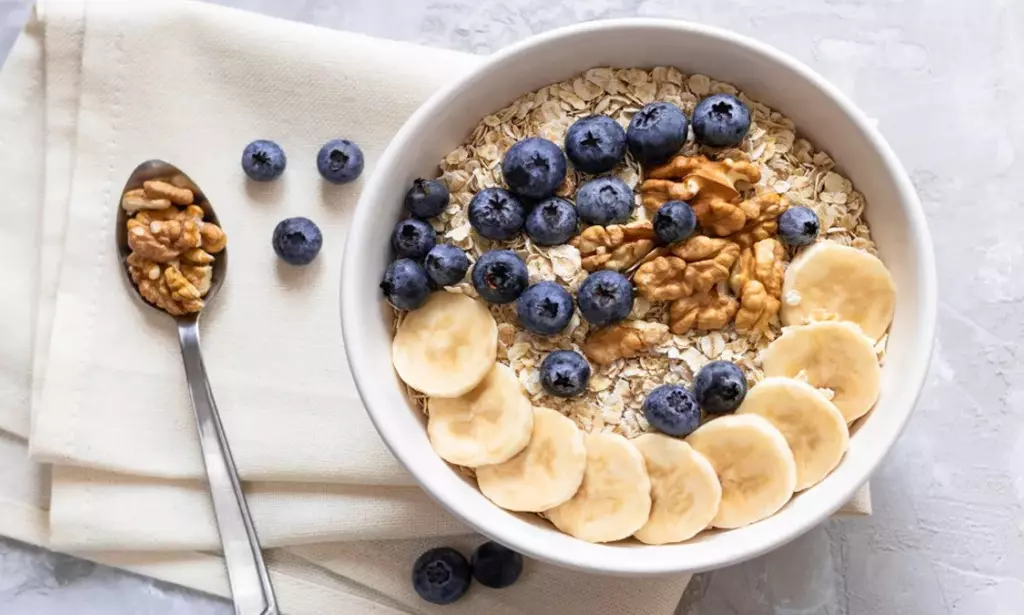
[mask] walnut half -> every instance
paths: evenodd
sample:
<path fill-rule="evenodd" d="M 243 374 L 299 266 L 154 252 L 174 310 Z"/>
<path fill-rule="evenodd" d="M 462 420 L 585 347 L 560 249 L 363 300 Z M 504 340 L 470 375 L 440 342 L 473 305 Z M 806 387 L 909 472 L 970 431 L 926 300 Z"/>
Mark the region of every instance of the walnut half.
<path fill-rule="evenodd" d="M 771 321 L 776 317 L 781 306 L 781 292 L 783 281 L 786 250 L 776 239 L 763 239 L 744 251 L 736 263 L 730 277 L 730 287 L 740 300 L 739 308 L 736 314 L 735 326 L 737 331 L 747 333 L 769 334 Z"/>
<path fill-rule="evenodd" d="M 676 300 L 670 306 L 669 316 L 670 330 L 675 334 L 684 334 L 695 328 L 702 330 L 715 330 L 724 328 L 732 319 L 737 311 L 737 301 L 716 288 L 709 291 L 696 294 Z"/>
<path fill-rule="evenodd" d="M 668 335 L 668 326 L 661 323 L 634 320 L 620 323 L 598 330 L 590 334 L 582 346 L 583 352 L 595 363 L 602 365 L 610 363 L 621 358 L 630 358 L 662 342 Z"/>
<path fill-rule="evenodd" d="M 582 258 L 582 267 L 589 272 L 604 269 L 623 271 L 638 263 L 654 249 L 656 235 L 650 221 L 638 221 L 623 225 L 590 226 L 569 242 L 579 250 Z"/>

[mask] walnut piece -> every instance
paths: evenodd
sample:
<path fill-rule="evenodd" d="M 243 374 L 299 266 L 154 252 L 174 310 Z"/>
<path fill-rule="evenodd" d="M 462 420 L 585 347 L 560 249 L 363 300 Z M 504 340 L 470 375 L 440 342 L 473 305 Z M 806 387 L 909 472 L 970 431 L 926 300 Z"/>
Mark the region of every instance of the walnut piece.
<path fill-rule="evenodd" d="M 641 264 L 634 274 L 634 282 L 640 294 L 652 301 L 669 301 L 690 295 L 693 291 L 692 281 L 688 279 L 687 261 L 674 256 L 660 256 Z"/>
<path fill-rule="evenodd" d="M 654 249 L 656 236 L 651 221 L 637 221 L 625 225 L 593 226 L 588 227 L 579 235 L 571 240 L 570 244 L 579 249 L 582 259 L 582 267 L 589 272 L 604 269 L 623 271 L 638 263 Z"/>
<path fill-rule="evenodd" d="M 204 222 L 201 228 L 201 245 L 204 250 L 211 254 L 216 254 L 223 250 L 226 246 L 226 235 L 220 227 L 210 222 Z"/>
<path fill-rule="evenodd" d="M 152 198 L 146 194 L 143 189 L 136 189 L 125 192 L 122 196 L 121 206 L 127 213 L 134 213 L 143 210 L 162 210 L 171 206 L 171 201 L 165 198 Z"/>
<path fill-rule="evenodd" d="M 185 278 L 180 271 L 170 265 L 162 264 L 147 260 L 137 253 L 131 253 L 126 260 L 130 276 L 144 298 L 149 302 L 173 315 L 182 315 L 187 313 L 200 311 L 204 305 L 198 289 Z"/>
<path fill-rule="evenodd" d="M 151 180 L 143 182 L 143 190 L 146 196 L 152 199 L 165 199 L 176 205 L 192 205 L 194 197 L 193 192 L 187 188 L 182 188 L 161 180 Z"/>
<path fill-rule="evenodd" d="M 669 314 L 670 330 L 677 335 L 684 334 L 695 328 L 702 330 L 715 330 L 724 328 L 732 319 L 736 313 L 738 305 L 735 299 L 720 292 L 717 287 L 708 291 L 675 300 L 670 306 Z"/>
<path fill-rule="evenodd" d="M 700 293 L 708 291 L 715 285 L 728 279 L 729 273 L 740 253 L 739 246 L 725 239 L 696 235 L 681 243 L 673 245 L 671 250 L 674 255 L 687 262 L 687 278 L 693 288 L 692 292 Z"/>
<path fill-rule="evenodd" d="M 669 327 L 661 323 L 635 320 L 623 322 L 597 330 L 591 333 L 582 345 L 583 352 L 595 363 L 602 365 L 611 363 L 621 358 L 630 358 L 662 342 L 668 336 Z"/>
<path fill-rule="evenodd" d="M 787 197 L 774 193 L 764 193 L 746 200 L 743 204 L 745 211 L 750 212 L 745 226 L 739 231 L 727 237 L 743 248 L 749 248 L 754 244 L 777 234 L 777 219 L 790 206 Z"/>
<path fill-rule="evenodd" d="M 783 246 L 775 239 L 764 239 L 745 250 L 737 261 L 730 277 L 730 287 L 741 300 L 736 316 L 735 327 L 738 332 L 747 333 L 768 334 L 773 319 L 777 317 L 781 304 L 781 294 L 784 272 L 784 261 L 786 252 Z"/>

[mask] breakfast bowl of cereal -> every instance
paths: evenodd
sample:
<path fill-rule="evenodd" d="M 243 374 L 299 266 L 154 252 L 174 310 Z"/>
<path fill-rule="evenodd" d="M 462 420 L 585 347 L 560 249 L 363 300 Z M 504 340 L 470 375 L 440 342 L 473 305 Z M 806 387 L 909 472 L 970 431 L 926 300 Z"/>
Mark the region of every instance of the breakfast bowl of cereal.
<path fill-rule="evenodd" d="M 519 552 L 565 566 L 604 574 L 643 575 L 706 570 L 741 562 L 790 541 L 834 513 L 863 485 L 901 433 L 924 382 L 935 330 L 936 286 L 931 242 L 914 188 L 891 150 L 859 110 L 813 71 L 767 46 L 721 30 L 676 21 L 620 20 L 585 24 L 540 35 L 501 51 L 427 101 L 398 132 L 366 184 L 347 241 L 341 291 L 342 329 L 353 375 L 371 419 L 387 446 L 432 497 L 471 527 Z"/>

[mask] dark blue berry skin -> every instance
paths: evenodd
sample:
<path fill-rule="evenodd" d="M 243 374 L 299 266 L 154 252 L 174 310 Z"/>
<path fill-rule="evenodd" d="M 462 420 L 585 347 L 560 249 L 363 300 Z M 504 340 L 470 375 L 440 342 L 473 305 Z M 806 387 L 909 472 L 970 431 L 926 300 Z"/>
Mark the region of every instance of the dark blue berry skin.
<path fill-rule="evenodd" d="M 576 196 L 576 207 L 579 218 L 587 224 L 598 225 L 620 224 L 628 221 L 634 206 L 634 195 L 632 189 L 620 179 L 612 177 L 601 177 L 584 182 L 578 190 Z"/>
<path fill-rule="evenodd" d="M 567 398 L 577 396 L 585 391 L 591 374 L 591 367 L 584 357 L 572 350 L 557 350 L 550 353 L 542 362 L 540 369 L 540 380 L 542 387 L 547 393 L 559 397 Z"/>
<path fill-rule="evenodd" d="M 805 246 L 814 242 L 820 231 L 820 221 L 812 209 L 802 206 L 788 208 L 778 219 L 778 237 L 784 243 L 791 246 Z"/>
<path fill-rule="evenodd" d="M 516 299 L 516 308 L 518 317 L 522 325 L 529 331 L 543 335 L 554 335 L 564 330 L 568 324 L 573 314 L 573 300 L 569 292 L 557 283 L 550 281 L 542 281 L 529 287 Z"/>
<path fill-rule="evenodd" d="M 654 217 L 653 224 L 654 230 L 661 241 L 666 244 L 670 244 L 684 240 L 693 234 L 697 225 L 697 218 L 690 205 L 682 201 L 669 201 L 660 207 Z"/>
<path fill-rule="evenodd" d="M 281 221 L 274 229 L 272 239 L 272 246 L 279 257 L 289 264 L 299 266 L 308 264 L 313 261 L 321 249 L 323 242 L 322 233 L 315 223 L 307 218 L 301 217 L 293 217 Z"/>
<path fill-rule="evenodd" d="M 496 542 L 490 541 L 478 546 L 471 558 L 471 564 L 473 576 L 480 584 L 490 588 L 500 589 L 510 586 L 516 582 L 521 575 L 524 563 L 522 555 Z"/>
<path fill-rule="evenodd" d="M 492 250 L 483 254 L 474 265 L 471 276 L 473 285 L 480 296 L 486 301 L 497 304 L 509 303 L 515 300 L 524 292 L 528 285 L 528 271 L 524 262 L 513 252 L 509 250 Z"/>
<path fill-rule="evenodd" d="M 448 206 L 450 199 L 450 194 L 446 185 L 438 180 L 416 179 L 405 197 L 405 205 L 416 218 L 427 219 L 438 216 Z"/>
<path fill-rule="evenodd" d="M 322 177 L 327 181 L 338 184 L 348 183 L 357 179 L 364 169 L 364 158 L 361 149 L 353 142 L 343 139 L 335 139 L 325 143 L 319 151 L 317 157 L 317 168 Z"/>
<path fill-rule="evenodd" d="M 509 189 L 517 194 L 536 199 L 544 198 L 553 195 L 557 188 L 565 179 L 567 170 L 565 156 L 559 147 L 550 141 L 537 137 L 529 137 L 518 142 L 509 149 L 502 162 L 502 172 Z"/>
<path fill-rule="evenodd" d="M 430 250 L 424 260 L 424 268 L 431 281 L 436 287 L 450 286 L 462 282 L 469 267 L 469 260 L 464 250 L 449 244 L 438 244 Z"/>
<path fill-rule="evenodd" d="M 715 147 L 731 147 L 739 144 L 747 133 L 751 122 L 750 109 L 734 95 L 722 93 L 711 95 L 701 100 L 695 107 L 692 119 L 695 139 L 699 144 Z"/>
<path fill-rule="evenodd" d="M 428 550 L 418 557 L 413 566 L 412 573 L 412 584 L 417 594 L 426 601 L 434 604 L 445 605 L 453 603 L 464 595 L 471 583 L 471 568 L 465 557 L 453 548 L 441 547 Z"/>
<path fill-rule="evenodd" d="M 594 115 L 578 119 L 567 131 L 564 143 L 566 154 L 576 169 L 588 174 L 597 174 L 609 171 L 623 161 L 626 151 L 626 132 L 614 119 L 603 115 Z"/>
<path fill-rule="evenodd" d="M 267 182 L 277 179 L 285 170 L 287 159 L 281 147 L 273 141 L 267 140 L 255 140 L 247 145 L 243 151 L 241 162 L 243 170 L 248 177 L 254 181 Z"/>
<path fill-rule="evenodd" d="M 576 234 L 578 223 L 578 218 L 576 210 L 572 203 L 559 197 L 551 197 L 538 203 L 527 215 L 525 222 L 525 231 L 534 244 L 545 246 L 559 245 L 565 243 Z"/>
<path fill-rule="evenodd" d="M 397 257 L 402 258 L 409 258 L 419 261 L 423 260 L 436 243 L 436 232 L 429 223 L 415 218 L 409 218 L 396 224 L 391 241 Z"/>
<path fill-rule="evenodd" d="M 604 326 L 618 322 L 626 318 L 632 309 L 634 298 L 632 287 L 628 279 L 620 273 L 609 270 L 603 270 L 588 275 L 580 286 L 577 297 L 579 308 L 584 318 L 593 325 Z"/>
<path fill-rule="evenodd" d="M 506 240 L 514 238 L 523 228 L 525 217 L 525 209 L 516 196 L 507 190 L 496 188 L 487 188 L 474 195 L 469 206 L 469 220 L 471 225 L 477 233 L 486 238 L 496 240 Z"/>
<path fill-rule="evenodd" d="M 388 301 L 395 307 L 402 310 L 415 310 L 422 306 L 430 295 L 430 289 L 428 277 L 422 266 L 410 259 L 404 258 L 392 262 L 385 271 L 380 287 Z"/>
<path fill-rule="evenodd" d="M 739 407 L 745 397 L 747 390 L 747 381 L 741 369 L 733 363 L 726 361 L 713 361 L 701 368 L 694 381 L 694 393 L 700 406 L 706 413 L 719 415 L 731 413 Z"/>
<path fill-rule="evenodd" d="M 693 432 L 700 425 L 701 411 L 694 394 L 682 386 L 674 384 L 666 384 L 653 389 L 648 395 L 643 404 L 643 410 L 648 423 L 655 429 L 670 436 L 683 437 Z"/>
<path fill-rule="evenodd" d="M 667 102 L 654 102 L 645 106 L 634 115 L 627 130 L 627 139 L 629 150 L 635 159 L 645 165 L 659 164 L 666 161 L 680 150 L 685 142 L 688 129 L 688 123 L 685 115 L 679 107 Z"/>

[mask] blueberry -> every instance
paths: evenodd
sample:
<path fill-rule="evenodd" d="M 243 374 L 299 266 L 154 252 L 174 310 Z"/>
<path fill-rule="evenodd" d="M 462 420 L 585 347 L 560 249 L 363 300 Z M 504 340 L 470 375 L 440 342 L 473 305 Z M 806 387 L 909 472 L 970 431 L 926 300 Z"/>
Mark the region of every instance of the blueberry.
<path fill-rule="evenodd" d="M 474 265 L 471 276 L 473 285 L 480 296 L 488 302 L 500 304 L 509 303 L 517 299 L 524 291 L 528 284 L 528 272 L 525 264 L 512 250 L 492 250 L 483 254 Z"/>
<path fill-rule="evenodd" d="M 474 195 L 469 206 L 469 221 L 473 228 L 483 237 L 496 240 L 506 240 L 515 237 L 522 229 L 526 212 L 517 197 L 508 191 L 500 188 L 487 188 Z"/>
<path fill-rule="evenodd" d="M 576 208 L 580 219 L 588 224 L 599 225 L 619 224 L 627 222 L 632 212 L 634 205 L 634 195 L 632 189 L 620 179 L 612 177 L 602 177 L 587 181 L 581 185 L 576 194 Z"/>
<path fill-rule="evenodd" d="M 496 542 L 490 541 L 478 546 L 471 558 L 472 574 L 477 581 L 486 587 L 498 589 L 508 587 L 517 581 L 523 569 L 523 559 L 522 555 Z"/>
<path fill-rule="evenodd" d="M 438 287 L 454 285 L 462 281 L 469 267 L 469 261 L 465 252 L 458 247 L 448 244 L 438 244 L 429 251 L 424 261 L 424 268 L 431 281 Z"/>
<path fill-rule="evenodd" d="M 654 102 L 645 106 L 634 115 L 627 130 L 627 140 L 629 149 L 635 159 L 645 165 L 662 163 L 679 151 L 687 138 L 688 123 L 686 117 L 680 108 L 668 102 Z"/>
<path fill-rule="evenodd" d="M 402 310 L 415 310 L 422 306 L 430 295 L 430 289 L 428 275 L 420 264 L 408 258 L 402 258 L 391 263 L 387 268 L 383 277 L 380 287 L 388 301 L 395 307 Z"/>
<path fill-rule="evenodd" d="M 415 260 L 423 260 L 436 243 L 436 233 L 433 227 L 427 222 L 414 218 L 410 218 L 401 221 L 396 225 L 392 234 L 391 242 L 396 254 L 400 258 L 411 258 Z"/>
<path fill-rule="evenodd" d="M 674 384 L 666 384 L 657 387 L 648 394 L 643 404 L 643 412 L 649 424 L 654 428 L 670 436 L 681 437 L 689 435 L 700 425 L 701 411 L 694 394 L 682 386 Z"/>
<path fill-rule="evenodd" d="M 553 194 L 566 177 L 566 165 L 565 156 L 557 145 L 545 139 L 537 137 L 530 137 L 517 142 L 507 152 L 502 162 L 502 172 L 506 183 L 513 192 L 532 198 L 544 198 Z"/>
<path fill-rule="evenodd" d="M 448 206 L 450 199 L 450 194 L 446 185 L 438 180 L 416 179 L 405 197 L 405 206 L 410 209 L 412 215 L 422 219 L 437 217 Z"/>
<path fill-rule="evenodd" d="M 322 233 L 315 223 L 307 218 L 301 217 L 283 219 L 274 229 L 272 239 L 272 246 L 279 257 L 286 262 L 293 265 L 306 265 L 313 261 L 322 247 L 323 241 Z"/>
<path fill-rule="evenodd" d="M 608 325 L 625 319 L 632 309 L 634 298 L 632 287 L 628 279 L 620 273 L 608 270 L 602 270 L 589 275 L 585 278 L 578 291 L 578 302 L 581 313 L 589 323 L 599 326 Z"/>
<path fill-rule="evenodd" d="M 543 388 L 546 392 L 552 395 L 565 398 L 577 396 L 585 391 L 591 374 L 591 367 L 584 357 L 572 350 L 557 350 L 550 353 L 542 362 L 540 368 L 540 381 Z"/>
<path fill-rule="evenodd" d="M 726 361 L 713 361 L 701 368 L 694 381 L 694 393 L 701 408 L 709 414 L 726 414 L 735 410 L 742 403 L 747 391 L 747 381 L 741 369 L 733 363 Z"/>
<path fill-rule="evenodd" d="M 527 216 L 525 222 L 526 233 L 535 244 L 543 246 L 559 245 L 567 241 L 576 234 L 578 223 L 578 217 L 575 207 L 567 200 L 557 197 L 551 197 L 538 203 Z"/>
<path fill-rule="evenodd" d="M 453 603 L 465 594 L 471 582 L 471 568 L 465 557 L 453 548 L 441 547 L 428 550 L 419 556 L 413 565 L 412 574 L 412 583 L 417 594 L 423 599 L 433 604 L 444 605 Z"/>
<path fill-rule="evenodd" d="M 243 152 L 241 163 L 244 172 L 252 180 L 266 182 L 277 179 L 285 169 L 287 161 L 285 154 L 279 145 L 272 141 L 266 140 L 255 140 L 247 145 Z"/>
<path fill-rule="evenodd" d="M 788 209 L 778 217 L 778 237 L 784 243 L 791 246 L 802 246 L 812 244 L 820 232 L 820 221 L 814 211 L 804 206 L 796 206 Z"/>
<path fill-rule="evenodd" d="M 728 147 L 738 145 L 749 130 L 751 120 L 750 109 L 734 95 L 721 93 L 711 95 L 701 100 L 695 107 L 692 118 L 695 140 L 700 144 L 716 147 Z"/>
<path fill-rule="evenodd" d="M 653 222 L 654 229 L 660 240 L 665 244 L 669 244 L 681 241 L 689 237 L 695 231 L 697 223 L 696 215 L 688 203 L 681 201 L 669 201 L 661 206 L 655 215 Z"/>
<path fill-rule="evenodd" d="M 317 168 L 322 177 L 330 182 L 338 184 L 348 183 L 355 180 L 362 173 L 364 166 L 364 159 L 363 154 L 359 146 L 349 140 L 341 139 L 336 139 L 326 142 L 319 151 L 317 157 Z"/>
<path fill-rule="evenodd" d="M 527 330 L 543 335 L 554 335 L 565 329 L 573 314 L 573 301 L 570 293 L 557 283 L 550 281 L 543 281 L 529 287 L 516 299 L 516 308 L 518 317 L 521 323 Z"/>
<path fill-rule="evenodd" d="M 567 131 L 564 143 L 566 155 L 578 170 L 591 174 L 603 173 L 611 170 L 623 160 L 626 152 L 626 134 L 623 128 L 612 118 L 602 115 L 593 115 L 577 120 Z"/>

